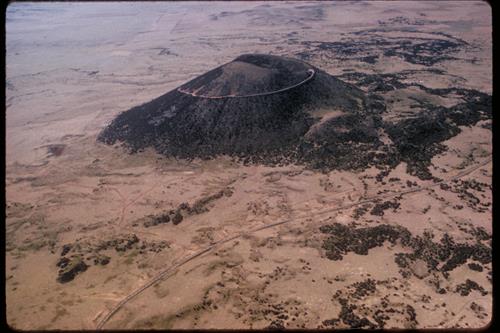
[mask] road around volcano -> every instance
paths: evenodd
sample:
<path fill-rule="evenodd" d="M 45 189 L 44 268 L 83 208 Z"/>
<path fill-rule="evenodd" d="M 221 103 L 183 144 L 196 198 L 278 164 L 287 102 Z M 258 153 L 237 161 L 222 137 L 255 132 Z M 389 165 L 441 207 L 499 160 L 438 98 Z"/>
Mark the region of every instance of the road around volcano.
<path fill-rule="evenodd" d="M 199 95 L 193 92 L 187 91 L 179 87 L 176 91 L 195 97 L 209 99 L 213 99 L 236 98 L 246 98 L 250 97 L 265 96 L 285 92 L 298 87 L 308 82 L 314 77 L 315 73 L 314 69 L 308 69 L 307 72 L 310 75 L 306 79 L 296 84 L 282 89 L 269 92 L 260 93 L 244 95 L 231 95 L 215 96 Z"/>

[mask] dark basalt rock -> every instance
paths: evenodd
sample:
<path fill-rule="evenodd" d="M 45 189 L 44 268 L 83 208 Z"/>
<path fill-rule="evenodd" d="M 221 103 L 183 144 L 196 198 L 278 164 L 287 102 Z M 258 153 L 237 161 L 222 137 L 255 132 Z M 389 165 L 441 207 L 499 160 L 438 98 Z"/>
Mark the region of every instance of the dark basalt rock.
<path fill-rule="evenodd" d="M 166 213 L 164 213 L 157 216 L 152 216 L 154 215 L 148 216 L 147 222 L 146 220 L 143 224 L 145 227 L 149 227 L 154 226 L 161 224 L 165 224 L 169 222 L 170 222 L 171 218 L 170 219 L 170 214 Z"/>
<path fill-rule="evenodd" d="M 123 252 L 131 249 L 139 242 L 139 238 L 134 234 L 127 234 L 129 235 L 124 235 L 113 239 L 99 242 L 95 247 L 94 250 L 98 252 L 103 250 L 107 250 L 113 248 L 118 252 Z"/>
<path fill-rule="evenodd" d="M 75 276 L 81 272 L 86 271 L 88 267 L 80 256 L 77 256 L 66 262 L 62 266 L 62 267 L 58 274 L 57 281 L 61 283 L 66 283 L 74 279 Z"/>
<path fill-rule="evenodd" d="M 477 91 L 457 88 L 441 89 L 428 88 L 416 83 L 403 83 L 413 71 L 383 74 L 347 73 L 340 77 L 355 80 L 357 85 L 369 88 L 367 93 L 300 60 L 269 55 L 247 54 L 212 70 L 157 98 L 120 114 L 98 135 L 98 140 L 108 144 L 122 142 L 132 153 L 150 147 L 167 156 L 188 159 L 198 158 L 207 159 L 220 155 L 227 155 L 246 164 L 257 163 L 272 165 L 293 163 L 324 171 L 335 169 L 360 170 L 373 166 L 393 168 L 401 162 L 407 162 L 407 172 L 422 179 L 433 179 L 429 169 L 432 157 L 447 150 L 442 142 L 458 134 L 462 125 L 471 126 L 480 120 L 491 119 L 491 96 Z M 384 122 L 381 116 L 386 110 L 384 98 L 376 93 L 416 86 L 430 94 L 446 96 L 450 94 L 457 94 L 466 102 L 447 108 L 419 101 L 417 107 L 425 110 L 413 118 L 400 120 L 395 123 Z M 446 41 L 436 39 L 415 43 L 408 41 L 411 52 L 400 53 L 400 45 L 392 51 L 404 57 L 410 57 L 413 63 L 429 63 L 435 61 L 421 54 L 454 49 L 462 43 L 458 40 Z M 344 47 L 343 43 L 314 43 L 315 47 L 326 50 L 333 48 L 339 52 L 350 53 L 351 49 Z M 319 110 L 342 110 L 342 114 L 324 116 Z M 384 132 L 389 135 L 392 143 L 383 143 L 379 137 Z M 443 74 L 440 70 L 428 69 L 431 73 Z M 377 47 L 384 45 L 384 41 L 377 41 Z M 372 55 L 362 61 L 372 61 Z M 149 223 L 167 223 L 163 220 Z M 352 51 L 356 53 L 358 45 Z"/>
<path fill-rule="evenodd" d="M 100 241 L 93 244 L 89 242 L 77 242 L 64 245 L 64 253 L 67 254 L 69 250 L 72 254 L 68 256 L 61 256 L 55 265 L 60 268 L 57 280 L 62 283 L 73 280 L 77 274 L 85 271 L 90 264 L 104 266 L 110 264 L 111 257 L 102 253 L 102 251 L 107 251 L 113 249 L 117 252 L 125 252 L 133 249 L 138 250 L 141 255 L 146 251 L 155 252 L 157 253 L 170 246 L 166 241 L 140 241 L 136 234 L 126 234 L 107 240 Z"/>
<path fill-rule="evenodd" d="M 271 330 L 275 330 L 284 329 L 285 327 L 282 320 L 273 320 L 268 326 L 266 329 Z"/>
<path fill-rule="evenodd" d="M 409 63 L 430 66 L 443 61 L 457 59 L 452 55 L 469 45 L 463 40 L 448 34 L 437 32 L 419 31 L 413 27 L 410 29 L 391 27 L 391 32 L 396 31 L 400 31 L 405 33 L 406 37 L 398 37 L 384 38 L 382 34 L 388 32 L 383 28 L 378 28 L 362 30 L 346 34 L 350 37 L 343 38 L 339 41 L 332 42 L 310 41 L 303 41 L 300 43 L 308 52 L 300 52 L 296 54 L 306 59 L 312 58 L 316 54 L 320 54 L 330 59 L 353 60 L 368 62 L 373 62 L 378 58 L 377 53 L 382 52 L 387 57 L 398 57 Z M 413 34 L 419 34 L 422 33 L 438 36 L 421 37 Z M 365 55 L 363 58 L 356 55 Z M 447 37 L 444 40 L 442 36 Z"/>
<path fill-rule="evenodd" d="M 473 245 L 459 244 L 453 248 L 453 254 L 447 262 L 442 266 L 441 271 L 450 271 L 459 266 L 464 264 L 469 258 L 476 260 L 484 264 L 490 263 L 492 259 L 491 254 L 491 249 L 480 243 L 475 244 L 477 245 Z"/>
<path fill-rule="evenodd" d="M 110 144 L 121 141 L 133 152 L 152 146 L 160 153 L 181 158 L 210 158 L 224 153 L 248 163 L 300 163 L 322 168 L 342 167 L 347 168 L 365 167 L 373 158 L 374 153 L 380 144 L 375 127 L 381 125 L 376 115 L 386 109 L 382 100 L 374 96 L 367 96 L 361 90 L 301 61 L 269 55 L 244 55 L 227 64 L 213 70 L 148 103 L 131 109 L 121 114 L 99 135 L 98 140 Z M 319 108 L 345 111 L 345 115 L 320 122 L 320 116 L 316 112 Z M 274 94 L 236 98 L 213 98 L 228 95 L 243 96 L 280 90 L 300 85 Z M 300 84 L 309 77 L 311 68 L 315 73 L 307 82 Z M 194 91 L 198 96 L 191 96 Z"/>
<path fill-rule="evenodd" d="M 353 312 L 355 305 L 349 304 L 346 299 L 338 299 L 342 307 L 339 315 L 339 319 L 345 324 L 352 328 L 363 328 L 365 327 L 369 329 L 373 329 L 377 328 L 377 325 L 373 323 L 366 318 L 360 317 Z"/>
<path fill-rule="evenodd" d="M 429 271 L 440 272 L 446 277 L 450 271 L 467 263 L 470 258 L 482 264 L 489 264 L 492 260 L 492 248 L 484 244 L 478 239 L 475 244 L 456 243 L 448 234 L 444 234 L 439 243 L 433 240 L 434 236 L 428 232 L 424 232 L 422 236 L 413 236 L 405 227 L 383 224 L 372 227 L 357 228 L 351 225 L 347 226 L 337 223 L 321 226 L 320 231 L 328 236 L 323 242 L 322 246 L 326 253 L 326 257 L 331 260 L 342 260 L 344 255 L 351 252 L 361 255 L 367 255 L 369 249 L 381 246 L 386 240 L 395 245 L 397 241 L 404 247 L 409 248 L 413 252 L 403 253 L 396 253 L 394 259 L 396 264 L 401 268 L 400 273 L 407 278 L 413 274 L 409 265 L 420 259 L 425 262 Z M 468 264 L 471 269 L 477 268 L 478 264 Z"/>
<path fill-rule="evenodd" d="M 433 179 L 428 169 L 432 157 L 444 151 L 445 147 L 439 143 L 456 135 L 460 132 L 459 128 L 455 125 L 449 123 L 444 113 L 423 113 L 419 117 L 402 120 L 395 124 L 391 124 L 387 123 L 384 128 L 387 133 L 396 146 L 400 160 L 408 163 L 408 172 L 424 180 Z"/>
<path fill-rule="evenodd" d="M 459 292 L 461 296 L 468 296 L 472 290 L 476 290 L 482 294 L 483 296 L 488 294 L 487 291 L 476 282 L 469 279 L 467 279 L 466 282 L 456 286 L 456 292 Z"/>
<path fill-rule="evenodd" d="M 365 204 L 358 207 L 354 210 L 353 217 L 356 220 L 363 216 L 368 210 L 370 208 L 370 204 Z"/>
<path fill-rule="evenodd" d="M 378 203 L 371 209 L 370 214 L 378 216 L 382 216 L 384 215 L 384 211 L 391 208 L 395 211 L 399 208 L 400 204 L 396 201 L 386 201 L 382 203 Z"/>
<path fill-rule="evenodd" d="M 469 207 L 478 212 L 485 212 L 492 202 L 483 203 L 473 192 L 483 192 L 487 189 L 491 190 L 492 188 L 486 184 L 482 183 L 472 180 L 455 180 L 452 186 L 446 189 L 454 193 L 457 193 L 458 197 L 464 201 Z M 471 228 L 473 229 L 469 232 L 479 239 L 488 239 L 488 233 L 482 228 Z"/>
<path fill-rule="evenodd" d="M 123 141 L 134 151 L 152 146 L 161 153 L 182 158 L 209 157 L 219 154 L 227 154 L 233 156 L 265 155 L 271 153 L 293 151 L 315 120 L 308 111 L 322 106 L 343 109 L 351 113 L 360 112 L 364 109 L 363 104 L 367 99 L 362 91 L 351 85 L 343 82 L 312 66 L 297 60 L 267 55 L 243 55 L 231 62 L 213 70 L 152 101 L 120 114 L 99 136 L 99 140 L 112 144 L 118 140 Z M 307 79 L 310 69 L 314 69 L 315 73 L 312 79 L 298 87 L 279 93 L 260 96 L 236 98 L 210 98 L 196 97 L 180 91 L 211 97 L 231 95 L 242 96 L 276 91 L 295 85 Z"/>
<path fill-rule="evenodd" d="M 408 316 L 408 320 L 414 324 L 414 325 L 417 324 L 416 318 L 416 314 L 415 310 L 412 305 L 407 304 L 406 307 L 406 312 Z"/>
<path fill-rule="evenodd" d="M 183 216 L 180 212 L 178 209 L 172 218 L 172 221 L 174 225 L 176 225 L 182 222 L 183 218 Z"/>
<path fill-rule="evenodd" d="M 322 321 L 323 326 L 335 328 L 343 328 L 344 324 L 351 328 L 360 328 L 377 329 L 384 328 L 389 320 L 405 323 L 405 328 L 413 328 L 418 324 L 416 312 L 412 305 L 398 302 L 394 303 L 389 300 L 389 294 L 380 298 L 380 302 L 377 305 L 366 301 L 374 299 L 374 293 L 376 293 L 378 285 L 388 286 L 393 284 L 393 280 L 380 280 L 366 279 L 362 281 L 353 283 L 343 288 L 337 289 L 331 300 L 339 303 L 341 307 L 338 317 Z M 396 291 L 399 288 L 395 287 Z"/>
<path fill-rule="evenodd" d="M 366 280 L 359 282 L 354 283 L 353 286 L 355 289 L 352 295 L 353 299 L 354 298 L 360 299 L 375 292 L 376 290 L 376 281 L 372 279 L 366 279 Z"/>
<path fill-rule="evenodd" d="M 468 266 L 470 269 L 476 271 L 481 272 L 483 271 L 483 267 L 480 265 L 476 263 L 469 263 Z"/>
<path fill-rule="evenodd" d="M 329 327 L 327 326 L 332 326 L 334 327 L 336 326 L 340 323 L 340 319 L 327 319 L 329 320 L 324 320 L 322 323 L 323 325 Z"/>
<path fill-rule="evenodd" d="M 104 266 L 108 264 L 109 263 L 111 258 L 109 256 L 103 255 L 99 255 L 94 258 L 94 265 L 100 265 Z"/>
<path fill-rule="evenodd" d="M 171 210 L 162 213 L 158 215 L 149 215 L 145 217 L 146 221 L 142 224 L 146 227 L 156 226 L 157 225 L 167 223 L 170 221 L 175 225 L 179 224 L 186 216 L 193 215 L 201 214 L 209 211 L 208 207 L 211 203 L 224 196 L 228 197 L 232 196 L 233 192 L 231 188 L 228 187 L 215 193 L 210 195 L 204 196 L 193 203 L 192 206 L 188 203 L 184 202 L 180 204 L 175 210 Z"/>
<path fill-rule="evenodd" d="M 469 258 L 480 262 L 486 264 L 491 262 L 491 248 L 479 242 L 473 244 L 455 243 L 451 237 L 446 234 L 441 238 L 440 242 L 434 242 L 431 235 L 425 234 L 422 236 L 417 236 L 412 238 L 408 245 L 413 251 L 412 253 L 401 253 L 396 255 L 395 261 L 402 270 L 402 273 L 409 272 L 404 268 L 407 268 L 410 262 L 420 259 L 426 262 L 429 269 L 436 272 L 441 272 L 444 277 L 448 276 L 448 272 L 456 268 L 465 264 Z"/>
<path fill-rule="evenodd" d="M 64 244 L 61 252 L 61 256 L 65 256 L 72 248 L 72 245 L 70 244 L 65 244 L 65 246 Z"/>
<path fill-rule="evenodd" d="M 56 264 L 56 266 L 62 269 L 66 267 L 70 262 L 70 260 L 69 259 L 65 257 L 61 257 Z"/>
<path fill-rule="evenodd" d="M 369 228 L 358 228 L 346 226 L 338 223 L 334 224 L 320 227 L 320 232 L 329 234 L 329 237 L 323 242 L 323 247 L 326 251 L 327 258 L 334 260 L 342 260 L 344 255 L 350 252 L 362 255 L 367 255 L 369 249 L 376 247 L 382 246 L 386 240 L 394 244 L 399 240 L 404 243 L 408 242 L 411 236 L 409 231 L 402 227 L 384 224 Z"/>
<path fill-rule="evenodd" d="M 125 238 L 117 240 L 116 241 L 114 245 L 115 250 L 118 252 L 124 252 L 130 249 L 132 249 L 133 245 L 139 242 L 139 238 L 134 234 L 131 234 Z"/>

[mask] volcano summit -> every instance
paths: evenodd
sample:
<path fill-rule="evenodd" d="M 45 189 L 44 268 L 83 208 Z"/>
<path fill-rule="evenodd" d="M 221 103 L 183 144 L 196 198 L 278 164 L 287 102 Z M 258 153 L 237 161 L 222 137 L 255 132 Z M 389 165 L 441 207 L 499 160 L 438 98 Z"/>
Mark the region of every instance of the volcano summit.
<path fill-rule="evenodd" d="M 359 154 L 359 145 L 369 146 L 372 151 L 379 142 L 374 125 L 377 121 L 377 114 L 383 106 L 379 101 L 365 96 L 363 91 L 328 74 L 313 66 L 298 60 L 278 56 L 255 54 L 245 54 L 228 63 L 216 68 L 149 102 L 122 113 L 99 135 L 98 139 L 110 145 L 120 140 L 134 152 L 152 146 L 161 154 L 182 158 L 208 158 L 222 154 L 242 158 L 245 162 L 282 163 L 303 163 L 318 167 L 342 166 L 346 154 Z M 373 158 L 367 154 L 363 160 Z"/>
<path fill-rule="evenodd" d="M 235 60 L 223 66 L 217 68 L 193 80 L 177 89 L 179 91 L 193 96 L 211 99 L 266 96 L 278 93 L 282 93 L 298 87 L 304 84 L 312 79 L 315 73 L 314 69 L 307 64 L 294 60 L 272 56 L 258 55 L 244 55 L 239 57 Z"/>

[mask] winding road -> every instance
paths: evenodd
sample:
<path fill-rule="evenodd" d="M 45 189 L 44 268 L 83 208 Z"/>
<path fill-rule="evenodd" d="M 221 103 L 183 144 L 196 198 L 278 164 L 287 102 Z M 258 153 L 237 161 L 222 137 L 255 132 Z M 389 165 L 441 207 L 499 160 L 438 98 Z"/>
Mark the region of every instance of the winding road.
<path fill-rule="evenodd" d="M 240 237 L 266 229 L 272 228 L 277 226 L 296 221 L 303 218 L 298 216 L 298 218 L 288 219 L 263 226 L 246 231 L 241 232 L 213 243 L 209 246 L 185 258 L 181 258 L 178 262 L 160 272 L 148 282 L 125 297 L 110 310 L 96 325 L 96 329 L 100 330 L 111 318 L 115 314 L 127 303 L 145 290 L 154 285 L 166 277 L 169 273 L 174 273 L 176 269 L 212 250 L 217 247 Z M 319 212 L 313 215 L 309 214 L 307 217 L 312 217 L 316 218 L 326 214 L 345 209 L 380 199 L 390 198 L 417 192 L 429 189 L 465 176 L 490 163 L 492 159 L 491 157 L 479 164 L 456 174 L 448 179 L 437 182 L 426 186 L 422 186 L 409 190 L 377 195 L 357 201 Z"/>
<path fill-rule="evenodd" d="M 199 95 L 195 93 L 184 90 L 180 87 L 176 90 L 184 94 L 190 95 L 194 97 L 209 99 L 213 99 L 236 98 L 246 98 L 250 97 L 265 96 L 280 93 L 296 88 L 308 82 L 314 77 L 315 73 L 314 69 L 308 69 L 307 72 L 310 75 L 306 79 L 294 85 L 281 89 L 269 92 L 260 93 L 244 95 L 231 95 L 215 96 Z"/>

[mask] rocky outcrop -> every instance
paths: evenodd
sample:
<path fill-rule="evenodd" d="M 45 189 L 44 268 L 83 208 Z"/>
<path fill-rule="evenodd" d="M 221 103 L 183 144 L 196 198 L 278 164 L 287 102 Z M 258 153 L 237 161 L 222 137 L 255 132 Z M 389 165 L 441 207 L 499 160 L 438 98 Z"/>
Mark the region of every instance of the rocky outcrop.
<path fill-rule="evenodd" d="M 209 205 L 213 202 L 223 197 L 223 196 L 230 197 L 233 193 L 231 188 L 228 187 L 213 194 L 204 196 L 196 201 L 191 205 L 188 203 L 181 203 L 177 208 L 155 215 L 149 215 L 139 220 L 145 220 L 142 224 L 146 227 L 150 227 L 167 223 L 171 221 L 175 226 L 182 222 L 184 218 L 188 216 L 201 214 L 209 211 Z"/>
<path fill-rule="evenodd" d="M 66 283 L 73 280 L 76 275 L 87 270 L 88 266 L 83 260 L 80 256 L 76 256 L 70 259 L 66 258 L 62 258 L 58 261 L 57 266 L 61 268 L 58 273 L 57 281 L 61 283 Z"/>
<path fill-rule="evenodd" d="M 62 246 L 61 255 L 56 265 L 60 268 L 57 281 L 61 283 L 65 283 L 74 279 L 77 275 L 86 271 L 88 267 L 92 265 L 97 266 L 107 266 L 111 261 L 111 251 L 123 253 L 129 251 L 136 251 L 133 255 L 144 254 L 146 251 L 158 253 L 169 246 L 166 241 L 151 241 L 141 240 L 134 234 L 126 234 L 109 239 L 96 242 L 81 242 L 77 241 Z"/>
<path fill-rule="evenodd" d="M 471 260 L 486 265 L 492 263 L 492 251 L 491 246 L 484 242 L 491 240 L 491 235 L 487 234 L 483 229 L 475 234 L 476 238 L 475 243 L 456 243 L 450 235 L 446 234 L 438 241 L 434 241 L 434 235 L 426 230 L 422 235 L 413 236 L 405 227 L 383 224 L 372 227 L 357 228 L 353 225 L 348 226 L 337 223 L 320 227 L 320 231 L 328 236 L 323 242 L 322 246 L 328 259 L 333 260 L 342 260 L 344 255 L 353 252 L 359 255 L 367 255 L 370 249 L 382 246 L 387 241 L 392 244 L 398 244 L 411 251 L 394 254 L 394 261 L 399 266 L 401 275 L 406 278 L 412 275 L 422 280 L 432 274 L 436 278 L 440 275 L 446 279 L 451 271 L 458 267 L 465 265 Z M 468 282 L 455 291 L 465 293 L 471 288 L 475 289 L 475 284 Z M 476 263 L 469 263 L 468 267 L 474 270 L 482 270 L 482 266 Z M 442 294 L 447 292 L 437 281 L 435 285 L 436 291 Z"/>

